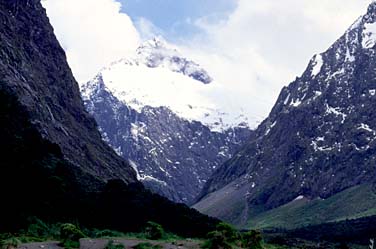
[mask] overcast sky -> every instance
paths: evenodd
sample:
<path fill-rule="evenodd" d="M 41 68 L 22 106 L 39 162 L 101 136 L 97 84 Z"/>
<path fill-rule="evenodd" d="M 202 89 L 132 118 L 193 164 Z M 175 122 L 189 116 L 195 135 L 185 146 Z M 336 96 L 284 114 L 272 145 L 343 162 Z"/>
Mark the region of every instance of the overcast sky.
<path fill-rule="evenodd" d="M 229 93 L 240 102 L 244 102 L 251 108 L 255 116 L 265 117 L 274 103 L 281 88 L 303 72 L 312 56 L 325 50 L 361 15 L 365 13 L 370 0 L 161 0 L 42 0 L 60 42 L 67 53 L 69 63 L 78 81 L 83 82 L 89 80 L 104 66 L 120 58 L 128 56 L 134 51 L 142 40 L 161 34 L 167 41 L 180 47 L 183 52 L 203 65 L 216 80 L 230 89 Z"/>

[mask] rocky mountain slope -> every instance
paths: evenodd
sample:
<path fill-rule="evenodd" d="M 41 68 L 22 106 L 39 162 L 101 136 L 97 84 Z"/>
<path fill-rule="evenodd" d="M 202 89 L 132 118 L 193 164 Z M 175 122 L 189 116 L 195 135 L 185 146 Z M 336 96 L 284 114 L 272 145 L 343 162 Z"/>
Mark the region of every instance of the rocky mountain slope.
<path fill-rule="evenodd" d="M 132 165 L 137 172 L 139 180 L 155 192 L 163 195 L 177 202 L 189 203 L 193 201 L 215 169 L 231 157 L 249 138 L 251 134 L 247 117 L 240 112 L 234 111 L 239 115 L 235 116 L 213 107 L 201 92 L 214 90 L 211 77 L 197 64 L 185 58 L 175 50 L 159 39 L 154 39 L 146 42 L 138 49 L 136 57 L 132 59 L 123 59 L 102 70 L 93 80 L 81 86 L 81 90 L 87 110 L 94 116 L 98 123 L 104 139 L 109 144 Z"/>
<path fill-rule="evenodd" d="M 186 236 L 203 236 L 215 226 L 216 221 L 200 214 L 183 205 L 178 205 L 148 191 L 137 181 L 135 171 L 102 140 L 95 121 L 85 110 L 78 86 L 66 61 L 65 54 L 57 41 L 45 12 L 39 0 L 0 0 L 0 180 L 0 193 L 4 203 L 0 218 L 0 233 L 16 232 L 21 228 L 26 228 L 29 218 L 36 216 L 48 222 L 78 222 L 87 227 L 106 228 L 125 231 L 138 230 L 149 220 L 153 220 L 164 225 L 167 229 Z"/>
<path fill-rule="evenodd" d="M 230 160 L 223 165 L 206 184 L 196 208 L 209 214 L 226 219 L 241 225 L 246 225 L 249 220 L 268 210 L 272 210 L 292 201 L 304 199 L 309 201 L 329 198 L 349 188 L 362 184 L 371 184 L 375 182 L 376 152 L 376 115 L 374 111 L 376 100 L 376 2 L 371 2 L 366 14 L 361 17 L 326 51 L 313 57 L 304 73 L 287 87 L 283 88 L 276 103 L 269 116 L 257 129 L 255 138 Z"/>
<path fill-rule="evenodd" d="M 102 142 L 100 134 L 97 130 L 95 120 L 86 112 L 80 95 L 78 86 L 66 61 L 65 53 L 55 38 L 52 28 L 49 24 L 43 8 L 36 3 L 39 1 L 1 1 L 5 7 L 2 11 L 0 54 L 0 67 L 1 87 L 8 90 L 18 97 L 19 102 L 25 107 L 30 114 L 31 123 L 35 126 L 44 138 L 59 145 L 66 160 L 89 173 L 104 179 L 120 178 L 127 182 L 136 182 L 136 173 L 121 158 L 117 156 L 109 146 Z M 34 11 L 27 13 L 29 8 L 35 7 Z"/>

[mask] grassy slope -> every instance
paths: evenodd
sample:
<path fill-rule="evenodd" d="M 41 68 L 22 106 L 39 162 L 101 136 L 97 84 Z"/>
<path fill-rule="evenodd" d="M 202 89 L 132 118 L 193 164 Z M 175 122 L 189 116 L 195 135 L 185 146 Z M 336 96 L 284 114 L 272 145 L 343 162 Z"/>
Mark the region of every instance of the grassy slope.
<path fill-rule="evenodd" d="M 290 229 L 304 226 L 343 220 L 348 219 L 352 219 L 375 215 L 376 215 L 376 193 L 372 192 L 372 185 L 361 185 L 346 190 L 325 200 L 319 200 L 319 199 L 311 201 L 304 199 L 294 201 L 280 207 L 260 214 L 250 218 L 247 228 L 283 228 Z"/>

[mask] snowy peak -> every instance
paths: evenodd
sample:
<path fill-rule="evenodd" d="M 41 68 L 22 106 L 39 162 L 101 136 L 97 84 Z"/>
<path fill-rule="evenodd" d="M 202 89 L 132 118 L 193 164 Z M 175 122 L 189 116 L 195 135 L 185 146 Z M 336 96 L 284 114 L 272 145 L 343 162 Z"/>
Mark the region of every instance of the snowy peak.
<path fill-rule="evenodd" d="M 368 8 L 368 12 L 364 15 L 359 17 L 354 23 L 328 50 L 320 54 L 314 55 L 302 76 L 300 77 L 288 87 L 284 88 L 278 100 L 277 104 L 273 109 L 272 116 L 282 110 L 288 112 L 296 108 L 302 108 L 308 105 L 316 105 L 322 101 L 329 102 L 328 106 L 331 106 L 337 110 L 342 110 L 343 115 L 337 115 L 339 120 L 342 122 L 341 116 L 351 114 L 355 100 L 360 101 L 368 97 L 372 97 L 371 93 L 376 88 L 373 83 L 369 82 L 361 85 L 358 81 L 354 80 L 352 76 L 361 70 L 365 69 L 364 64 L 368 62 L 375 57 L 376 39 L 376 3 L 374 0 Z M 368 74 L 372 78 L 375 72 L 370 68 Z"/>
<path fill-rule="evenodd" d="M 177 49 L 170 45 L 164 40 L 161 38 L 154 38 L 143 43 L 137 50 L 136 61 L 142 63 L 151 68 L 161 67 L 169 69 L 174 72 L 181 73 L 194 79 L 205 84 L 210 84 L 213 80 L 205 70 L 200 67 L 200 65 L 188 59 L 183 57 Z"/>
<path fill-rule="evenodd" d="M 134 57 L 122 59 L 101 70 L 94 79 L 81 86 L 82 94 L 86 100 L 97 95 L 98 90 L 104 89 L 132 109 L 141 113 L 146 106 L 156 108 L 165 107 L 184 120 L 200 122 L 212 131 L 223 132 L 231 128 L 240 127 L 254 127 L 258 120 L 245 112 L 246 108 L 231 98 L 221 85 L 211 79 L 207 72 L 196 63 L 186 58 L 175 48 L 163 40 L 155 38 L 144 43 L 137 49 Z"/>

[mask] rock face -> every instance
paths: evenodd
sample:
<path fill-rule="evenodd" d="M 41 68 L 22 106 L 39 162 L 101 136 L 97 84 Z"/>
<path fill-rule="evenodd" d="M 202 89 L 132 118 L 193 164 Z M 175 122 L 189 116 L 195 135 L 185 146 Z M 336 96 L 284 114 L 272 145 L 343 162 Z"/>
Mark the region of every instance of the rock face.
<path fill-rule="evenodd" d="M 117 152 L 130 162 L 138 174 L 138 179 L 155 192 L 163 195 L 176 202 L 191 203 L 199 193 L 206 181 L 217 167 L 230 158 L 249 139 L 251 132 L 246 123 L 239 123 L 231 127 L 226 126 L 219 123 L 222 114 L 216 111 L 217 118 L 188 118 L 184 115 L 201 111 L 202 107 L 197 111 L 192 99 L 192 107 L 187 107 L 188 111 L 183 108 L 177 107 L 182 113 L 176 111 L 173 106 L 156 105 L 152 106 L 142 102 L 149 101 L 148 97 L 135 95 L 133 100 L 127 96 L 132 95 L 132 86 L 120 88 L 114 81 L 125 82 L 133 80 L 124 70 L 144 70 L 144 74 L 152 73 L 157 70 L 161 71 L 160 75 L 172 75 L 176 80 L 175 84 L 192 84 L 200 87 L 210 83 L 211 79 L 209 75 L 195 63 L 178 55 L 176 51 L 169 49 L 159 40 L 153 40 L 147 42 L 137 50 L 137 59 L 132 61 L 124 59 L 103 70 L 96 78 L 81 87 L 82 94 L 87 110 L 94 116 L 98 123 L 103 137 Z M 158 86 L 158 78 L 152 83 Z M 144 89 L 145 96 L 149 89 Z M 206 110 L 209 114 L 212 110 Z M 205 123 L 206 119 L 211 121 Z"/>
<path fill-rule="evenodd" d="M 376 102 L 376 3 L 374 2 L 369 6 L 367 14 L 359 18 L 326 52 L 314 56 L 302 76 L 298 78 L 287 87 L 283 88 L 276 103 L 269 116 L 257 129 L 255 138 L 230 160 L 221 167 L 206 184 L 196 208 L 207 213 L 244 225 L 250 217 L 264 211 L 278 207 L 291 201 L 300 196 L 310 199 L 321 198 L 325 199 L 347 188 L 361 184 L 374 182 L 376 174 L 376 116 L 374 109 Z"/>
<path fill-rule="evenodd" d="M 78 86 L 67 63 L 65 54 L 56 39 L 44 10 L 38 0 L 22 0 L 12 1 L 2 0 L 1 5 L 0 16 L 1 20 L 0 27 L 0 72 L 1 88 L 11 92 L 27 110 L 30 115 L 31 122 L 38 130 L 44 139 L 59 145 L 66 160 L 84 171 L 104 180 L 108 179 L 121 178 L 124 182 L 128 183 L 137 181 L 135 171 L 127 164 L 107 145 L 102 141 L 94 119 L 85 111 Z"/>
<path fill-rule="evenodd" d="M 174 201 L 188 203 L 196 197 L 211 174 L 217 167 L 227 160 L 243 145 L 250 135 L 250 129 L 243 127 L 237 127 L 221 132 L 213 132 L 208 127 L 197 121 L 189 121 L 178 116 L 166 107 L 154 107 L 146 106 L 139 112 L 116 98 L 106 87 L 102 79 L 99 75 L 94 81 L 90 83 L 91 94 L 88 95 L 84 88 L 85 103 L 87 108 L 97 120 L 105 140 L 121 155 L 130 162 L 138 174 L 138 179 L 155 192 L 163 195 Z"/>

